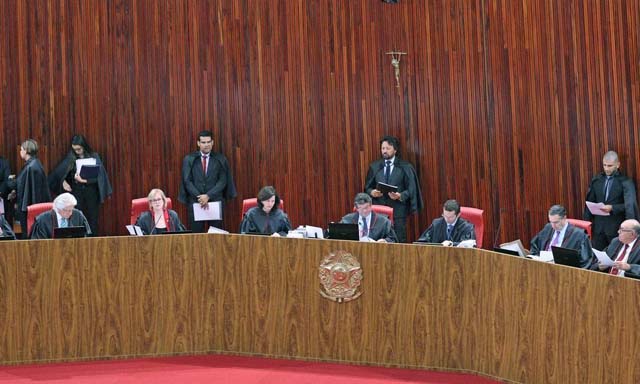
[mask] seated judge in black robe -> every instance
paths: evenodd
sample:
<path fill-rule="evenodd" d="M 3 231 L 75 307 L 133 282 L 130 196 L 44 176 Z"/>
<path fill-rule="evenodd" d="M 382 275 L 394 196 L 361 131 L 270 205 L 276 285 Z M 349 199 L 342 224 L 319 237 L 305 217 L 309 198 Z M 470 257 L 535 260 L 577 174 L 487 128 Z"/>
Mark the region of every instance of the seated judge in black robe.
<path fill-rule="evenodd" d="M 11 226 L 6 219 L 4 215 L 0 215 L 0 237 L 11 237 L 9 238 L 15 239 L 16 237 L 11 227 Z"/>
<path fill-rule="evenodd" d="M 241 224 L 240 233 L 245 234 L 259 234 L 277 236 L 286 236 L 291 227 L 288 217 L 280 208 L 280 199 L 273 186 L 265 186 L 258 192 L 257 199 L 258 206 L 250 209 L 245 213 Z"/>
<path fill-rule="evenodd" d="M 54 228 L 63 227 L 85 226 L 87 236 L 91 234 L 91 230 L 88 221 L 82 212 L 74 208 L 78 202 L 73 195 L 69 193 L 63 193 L 55 198 L 53 202 L 53 209 L 37 216 L 33 225 L 30 238 L 33 239 L 49 239 L 54 238 Z"/>
<path fill-rule="evenodd" d="M 580 268 L 589 268 L 592 262 L 593 254 L 591 243 L 585 231 L 582 229 L 572 225 L 566 220 L 566 209 L 560 205 L 554 205 L 549 209 L 548 216 L 549 223 L 531 240 L 530 255 L 539 255 L 541 251 L 551 251 L 551 246 L 555 246 L 573 249 L 580 251 Z"/>
<path fill-rule="evenodd" d="M 135 224 L 141 228 L 143 234 L 147 235 L 158 234 L 169 232 L 181 232 L 185 230 L 184 226 L 181 222 L 177 213 L 173 210 L 167 209 L 167 198 L 163 191 L 159 189 L 152 189 L 148 195 L 149 207 L 149 211 L 142 212 L 138 217 Z"/>
<path fill-rule="evenodd" d="M 55 193 L 70 192 L 76 197 L 78 204 L 76 208 L 81 210 L 85 214 L 94 235 L 98 235 L 98 222 L 100 205 L 104 202 L 106 198 L 112 194 L 112 189 L 105 169 L 97 152 L 94 152 L 82 135 L 74 135 L 71 140 L 71 150 L 60 162 L 49 176 L 48 180 L 50 189 Z M 77 169 L 76 164 L 77 159 L 94 159 L 98 170 L 97 176 L 93 178 L 82 179 Z"/>
<path fill-rule="evenodd" d="M 16 216 L 20 221 L 22 229 L 23 238 L 27 238 L 27 207 L 33 204 L 52 201 L 47 181 L 47 177 L 43 167 L 37 157 L 38 149 L 38 145 L 36 141 L 29 138 L 21 144 L 20 151 L 20 156 L 26 163 L 15 180 L 9 180 L 9 188 L 16 191 L 16 201 L 17 209 Z"/>
<path fill-rule="evenodd" d="M 611 243 L 605 250 L 610 259 L 615 263 L 612 267 L 601 265 L 597 260 L 589 267 L 593 270 L 604 272 L 611 275 L 628 277 L 638 279 L 640 279 L 640 241 L 637 240 L 640 236 L 640 222 L 634 219 L 623 221 L 618 230 L 619 235 Z"/>
<path fill-rule="evenodd" d="M 367 193 L 358 193 L 354 200 L 356 212 L 351 213 L 346 215 L 341 219 L 341 223 L 351 223 L 358 224 L 360 233 L 360 238 L 367 238 L 379 242 L 386 242 L 393 243 L 398 242 L 397 236 L 390 220 L 384 215 L 372 211 L 372 199 Z"/>
<path fill-rule="evenodd" d="M 440 243 L 446 246 L 457 246 L 463 241 L 476 239 L 474 225 L 460 217 L 460 204 L 455 200 L 447 200 L 443 206 L 443 210 L 442 217 L 435 219 L 423 234 L 418 239 L 419 242 L 434 243 Z"/>

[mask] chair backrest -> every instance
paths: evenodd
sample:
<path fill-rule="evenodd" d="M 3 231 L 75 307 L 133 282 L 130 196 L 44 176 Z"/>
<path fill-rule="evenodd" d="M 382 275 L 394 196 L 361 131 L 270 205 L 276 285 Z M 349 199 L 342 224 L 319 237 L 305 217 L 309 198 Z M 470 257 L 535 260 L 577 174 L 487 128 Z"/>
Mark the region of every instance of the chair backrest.
<path fill-rule="evenodd" d="M 147 197 L 142 198 L 136 198 L 131 201 L 131 207 L 130 224 L 133 225 L 135 224 L 139 215 L 143 212 L 149 210 L 149 202 Z M 167 197 L 167 209 L 172 209 L 172 203 L 171 198 Z"/>
<path fill-rule="evenodd" d="M 43 203 L 39 203 L 27 206 L 27 234 L 23 234 L 24 238 L 28 238 L 31 233 L 31 229 L 35 221 L 35 218 L 40 214 L 49 210 L 53 209 L 53 202 L 45 202 Z"/>
<path fill-rule="evenodd" d="M 250 209 L 254 207 L 258 206 L 257 199 L 258 198 L 250 198 L 248 199 L 244 199 L 243 201 L 243 205 L 241 215 L 241 221 L 244 217 L 244 214 Z M 279 207 L 282 211 L 286 211 L 284 209 L 284 200 L 280 198 L 280 203 Z"/>
<path fill-rule="evenodd" d="M 392 224 L 394 224 L 393 213 L 393 208 L 388 206 L 382 205 L 372 205 L 372 211 L 376 213 L 377 214 L 381 214 L 386 216 L 390 220 Z M 353 210 L 355 213 L 356 209 L 355 206 L 354 206 Z"/>
<path fill-rule="evenodd" d="M 577 227 L 581 228 L 585 230 L 589 238 L 591 239 L 592 235 L 592 223 L 589 221 L 567 218 L 567 221 L 571 224 Z"/>
<path fill-rule="evenodd" d="M 483 242 L 484 225 L 484 221 L 483 210 L 477 208 L 469 207 L 460 207 L 460 217 L 468 221 L 474 225 L 475 232 L 476 238 L 476 245 L 478 248 L 482 248 Z"/>

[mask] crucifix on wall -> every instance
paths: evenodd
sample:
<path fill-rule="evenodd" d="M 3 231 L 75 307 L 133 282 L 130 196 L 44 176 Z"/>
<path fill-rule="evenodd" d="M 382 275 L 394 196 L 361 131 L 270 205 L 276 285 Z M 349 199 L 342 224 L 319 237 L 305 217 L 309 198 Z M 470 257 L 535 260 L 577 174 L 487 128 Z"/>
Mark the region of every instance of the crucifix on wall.
<path fill-rule="evenodd" d="M 392 59 L 391 64 L 394 69 L 394 73 L 396 81 L 396 87 L 399 88 L 400 86 L 400 64 L 401 56 L 403 55 L 407 55 L 407 53 L 405 52 L 401 52 L 393 51 L 391 52 L 387 52 L 386 55 L 390 55 Z"/>

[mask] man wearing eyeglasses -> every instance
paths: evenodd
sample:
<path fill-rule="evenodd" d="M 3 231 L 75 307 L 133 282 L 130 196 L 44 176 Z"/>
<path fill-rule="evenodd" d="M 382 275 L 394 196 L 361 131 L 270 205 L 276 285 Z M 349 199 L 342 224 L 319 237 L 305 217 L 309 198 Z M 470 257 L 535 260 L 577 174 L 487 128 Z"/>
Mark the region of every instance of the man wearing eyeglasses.
<path fill-rule="evenodd" d="M 553 205 L 548 212 L 548 222 L 544 227 L 531 241 L 530 255 L 539 255 L 541 251 L 551 251 L 552 246 L 574 249 L 580 252 L 580 264 L 581 268 L 590 268 L 593 257 L 593 253 L 590 240 L 584 230 L 568 223 L 566 215 L 566 209 L 560 205 Z"/>
<path fill-rule="evenodd" d="M 440 243 L 445 246 L 457 246 L 463 241 L 475 239 L 475 232 L 474 225 L 460 217 L 460 204 L 455 200 L 447 200 L 443 206 L 443 212 L 440 218 L 435 219 L 426 231 L 419 237 L 418 242 L 431 243 Z"/>
<path fill-rule="evenodd" d="M 618 237 L 614 238 L 609 246 L 604 250 L 607 254 L 614 262 L 613 267 L 609 267 L 596 263 L 592 268 L 612 275 L 636 278 L 640 278 L 640 241 L 637 241 L 640 234 L 640 222 L 634 219 L 623 221 L 618 230 Z"/>
<path fill-rule="evenodd" d="M 92 234 L 88 221 L 82 212 L 74 207 L 77 205 L 77 199 L 70 193 L 66 192 L 59 195 L 53 200 L 53 209 L 38 215 L 31 230 L 31 239 L 50 239 L 54 237 L 54 228 L 65 227 L 72 227 L 85 226 L 87 236 Z"/>

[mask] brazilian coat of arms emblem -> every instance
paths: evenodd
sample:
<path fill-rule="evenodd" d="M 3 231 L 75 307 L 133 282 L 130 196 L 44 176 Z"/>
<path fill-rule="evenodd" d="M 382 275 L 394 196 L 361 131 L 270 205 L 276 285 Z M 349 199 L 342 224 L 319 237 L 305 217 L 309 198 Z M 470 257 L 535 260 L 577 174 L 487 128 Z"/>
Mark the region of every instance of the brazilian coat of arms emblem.
<path fill-rule="evenodd" d="M 363 293 L 358 290 L 363 277 L 363 272 L 359 263 L 355 256 L 345 251 L 340 250 L 331 253 L 323 259 L 319 267 L 319 276 L 322 287 L 320 294 L 326 298 L 340 303 L 355 300 Z"/>

